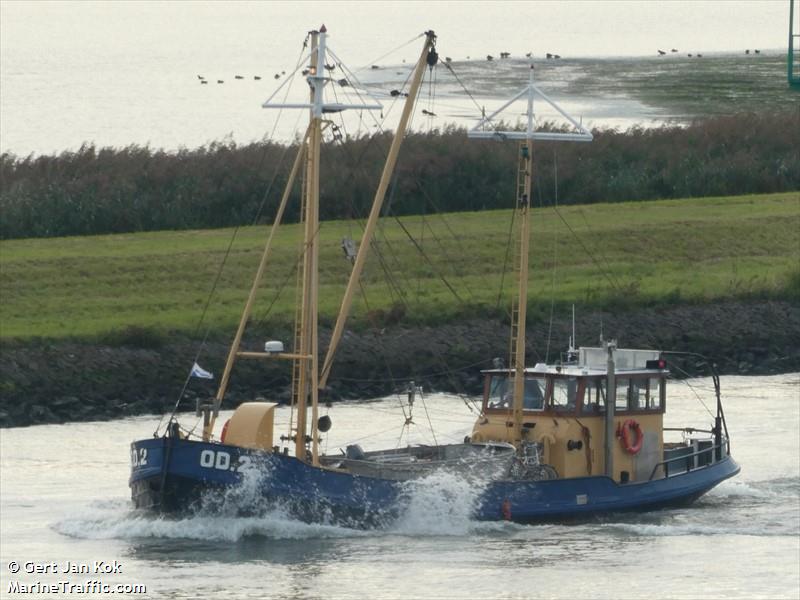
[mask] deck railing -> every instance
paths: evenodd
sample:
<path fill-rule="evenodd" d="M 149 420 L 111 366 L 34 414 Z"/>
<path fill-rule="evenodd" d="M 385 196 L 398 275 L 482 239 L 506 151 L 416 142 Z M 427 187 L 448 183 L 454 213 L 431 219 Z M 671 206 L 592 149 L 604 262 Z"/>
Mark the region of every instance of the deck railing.
<path fill-rule="evenodd" d="M 666 478 L 670 476 L 670 472 L 668 465 L 681 461 L 685 461 L 686 467 L 684 472 L 689 472 L 695 469 L 703 468 L 720 461 L 723 456 L 727 456 L 727 453 L 722 454 L 722 448 L 727 446 L 727 439 L 723 439 L 722 444 L 714 445 L 700 449 L 688 454 L 682 454 L 678 456 L 664 460 L 654 465 L 648 481 L 653 480 L 659 467 L 665 467 L 663 477 Z M 711 452 L 711 458 L 709 462 L 705 464 L 699 465 L 696 460 L 689 460 Z M 693 430 L 706 433 L 714 433 L 701 430 Z M 685 429 L 676 429 L 682 431 Z"/>

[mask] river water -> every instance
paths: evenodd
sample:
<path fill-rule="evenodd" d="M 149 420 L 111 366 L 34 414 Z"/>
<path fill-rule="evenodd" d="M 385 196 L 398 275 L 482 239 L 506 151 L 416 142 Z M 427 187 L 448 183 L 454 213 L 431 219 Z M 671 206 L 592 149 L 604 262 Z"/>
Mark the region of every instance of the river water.
<path fill-rule="evenodd" d="M 178 598 L 564 598 L 797 598 L 800 591 L 800 373 L 765 377 L 722 377 L 722 389 L 734 456 L 743 468 L 739 476 L 717 487 L 691 507 L 640 514 L 619 514 L 578 524 L 519 525 L 507 523 L 480 523 L 470 520 L 471 490 L 445 476 L 419 489 L 406 514 L 388 529 L 367 531 L 300 523 L 274 511 L 257 517 L 197 517 L 172 520 L 139 515 L 130 509 L 127 483 L 130 440 L 150 435 L 159 419 L 149 416 L 113 421 L 4 429 L 0 434 L 1 477 L 0 498 L 0 597 L 17 597 L 8 590 L 13 581 L 24 584 L 99 581 L 109 585 L 144 584 L 147 593 L 129 597 Z M 368 449 L 396 445 L 404 423 L 397 397 L 362 403 L 343 403 L 329 410 L 334 424 L 325 443 L 329 453 L 354 440 Z M 433 394 L 414 404 L 414 425 L 401 441 L 432 442 L 428 415 L 439 442 L 458 441 L 469 432 L 475 415 L 459 397 Z M 712 419 L 697 397 L 713 408 L 710 379 L 694 379 L 670 384 L 666 426 L 708 426 Z M 106 574 L 25 573 L 25 566 L 54 563 L 61 572 L 66 565 L 102 561 L 121 572 Z M 8 570 L 14 560 L 22 570 L 14 576 Z M 195 416 L 186 414 L 181 421 L 191 425 Z M 278 421 L 285 422 L 286 410 L 279 410 Z"/>

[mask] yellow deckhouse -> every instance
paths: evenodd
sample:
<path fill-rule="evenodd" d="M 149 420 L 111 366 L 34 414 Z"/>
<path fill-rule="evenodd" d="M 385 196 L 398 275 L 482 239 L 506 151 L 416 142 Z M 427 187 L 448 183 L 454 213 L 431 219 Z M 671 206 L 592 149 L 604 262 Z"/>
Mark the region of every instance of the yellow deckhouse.
<path fill-rule="evenodd" d="M 663 430 L 667 370 L 657 351 L 617 349 L 611 347 L 613 362 L 609 371 L 609 350 L 605 348 L 580 348 L 574 361 L 568 364 L 549 366 L 541 363 L 525 370 L 524 394 L 519 442 L 533 451 L 532 459 L 537 465 L 550 466 L 545 471 L 548 477 L 570 478 L 606 474 L 621 483 L 648 480 L 664 457 Z M 471 442 L 502 441 L 516 443 L 513 394 L 515 373 L 510 369 L 484 370 L 485 386 L 481 418 L 474 425 Z M 612 394 L 608 393 L 610 380 L 613 387 Z M 607 412 L 610 396 L 613 403 Z"/>

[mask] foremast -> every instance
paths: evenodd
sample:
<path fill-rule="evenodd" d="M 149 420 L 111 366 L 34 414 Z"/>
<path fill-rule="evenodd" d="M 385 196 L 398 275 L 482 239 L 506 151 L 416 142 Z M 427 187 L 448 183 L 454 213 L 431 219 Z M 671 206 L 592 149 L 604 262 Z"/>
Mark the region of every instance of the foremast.
<path fill-rule="evenodd" d="M 307 79 L 310 90 L 309 103 L 275 104 L 271 102 L 277 92 L 263 104 L 263 108 L 306 108 L 310 110 L 309 124 L 294 163 L 274 222 L 268 238 L 229 353 L 218 391 L 212 404 L 203 407 L 203 440 L 211 440 L 216 419 L 230 380 L 231 372 L 237 358 L 272 358 L 294 360 L 294 372 L 292 396 L 296 404 L 296 423 L 289 435 L 295 443 L 295 456 L 318 466 L 318 431 L 319 365 L 318 316 L 319 264 L 319 213 L 320 153 L 322 134 L 327 122 L 323 117 L 325 113 L 338 112 L 349 109 L 372 110 L 383 109 L 379 103 L 350 105 L 339 103 L 325 103 L 324 87 L 330 80 L 325 74 L 327 47 L 327 30 L 324 25 L 319 30 L 309 32 L 311 46 Z M 305 171 L 303 206 L 304 235 L 300 303 L 294 353 L 246 352 L 240 350 L 243 336 L 266 266 L 275 232 L 281 220 L 297 174 L 302 165 Z M 378 189 L 368 225 L 369 236 L 365 234 L 348 288 L 351 297 L 353 284 L 357 282 L 383 201 L 427 61 L 435 43 L 435 34 L 431 31 L 426 33 L 425 45 L 413 75 L 412 84 Z M 307 432 L 309 403 L 311 411 L 311 432 Z M 334 343 L 328 353 L 329 363 L 336 348 Z M 307 455 L 306 446 L 311 442 L 311 456 Z"/>
<path fill-rule="evenodd" d="M 528 85 L 491 115 L 482 118 L 474 128 L 468 132 L 468 136 L 476 139 L 519 140 L 516 208 L 519 236 L 517 257 L 515 266 L 517 277 L 517 296 L 512 302 L 510 345 L 510 368 L 514 374 L 511 441 L 519 448 L 524 438 L 522 426 L 525 388 L 526 330 L 531 219 L 531 198 L 533 171 L 533 140 L 560 141 L 576 141 L 589 142 L 594 138 L 584 127 L 567 114 L 534 84 L 534 65 L 530 64 Z M 573 125 L 576 131 L 572 133 L 537 131 L 534 110 L 534 99 L 537 95 L 554 108 Z M 489 127 L 492 120 L 512 104 L 524 97 L 527 99 L 527 121 L 525 131 L 499 131 Z"/>

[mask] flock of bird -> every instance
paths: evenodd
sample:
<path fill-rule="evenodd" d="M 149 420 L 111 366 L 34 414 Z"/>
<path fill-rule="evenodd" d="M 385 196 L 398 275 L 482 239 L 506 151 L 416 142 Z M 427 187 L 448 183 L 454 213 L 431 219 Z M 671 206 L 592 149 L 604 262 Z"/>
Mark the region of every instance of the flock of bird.
<path fill-rule="evenodd" d="M 693 54 L 688 52 L 687 57 L 691 58 L 694 57 L 701 58 L 704 56 L 700 53 Z M 663 56 L 667 54 L 665 50 L 658 49 L 657 51 L 659 56 Z M 679 52 L 678 49 L 672 48 L 669 53 L 675 53 Z M 751 52 L 751 49 L 746 49 L 744 53 L 748 56 Z M 762 52 L 758 49 L 754 49 L 754 54 L 759 54 Z"/>
<path fill-rule="evenodd" d="M 209 80 L 204 76 L 198 74 L 197 77 L 200 84 L 208 84 Z M 274 75 L 274 79 L 280 79 L 281 75 L 285 75 L 285 71 Z M 233 79 L 240 80 L 246 79 L 241 75 L 235 75 Z M 258 81 L 262 79 L 262 77 L 258 75 L 254 75 L 252 79 Z M 222 79 L 217 79 L 216 84 L 222 84 L 226 82 Z"/>
<path fill-rule="evenodd" d="M 560 55 L 547 52 L 545 56 L 547 60 L 556 60 L 561 58 Z M 209 80 L 203 75 L 197 75 L 200 84 L 208 84 Z M 511 53 L 501 51 L 499 55 L 501 59 L 507 59 L 511 57 Z M 341 79 L 336 82 L 341 86 L 345 87 L 349 85 L 348 79 Z M 688 53 L 686 57 L 693 58 L 693 57 L 700 58 L 704 56 L 700 53 Z M 324 64 L 325 69 L 331 72 L 336 69 L 336 65 L 332 65 Z M 284 71 L 274 74 L 274 79 L 278 80 L 287 73 Z M 393 96 L 406 95 L 397 90 L 392 90 L 389 94 Z M 658 48 L 657 52 L 659 56 L 663 56 L 669 53 Z M 486 60 L 491 61 L 495 60 L 494 55 L 486 55 Z M 242 80 L 246 78 L 241 75 L 234 75 L 235 80 Z M 677 48 L 673 48 L 668 52 L 674 54 L 679 52 Z M 301 72 L 303 76 L 307 76 L 310 70 L 306 69 Z M 445 57 L 445 62 L 450 63 L 454 60 L 450 57 Z M 760 49 L 754 49 L 752 52 L 757 55 L 761 54 Z M 253 79 L 257 81 L 263 78 L 258 75 L 254 75 Z M 371 69 L 376 70 L 382 68 L 377 65 L 372 65 Z M 225 80 L 217 79 L 216 84 L 223 84 Z M 752 50 L 746 49 L 744 55 L 750 55 Z M 532 58 L 532 53 L 530 52 L 524 55 L 528 58 Z M 465 58 L 470 61 L 470 55 Z"/>

